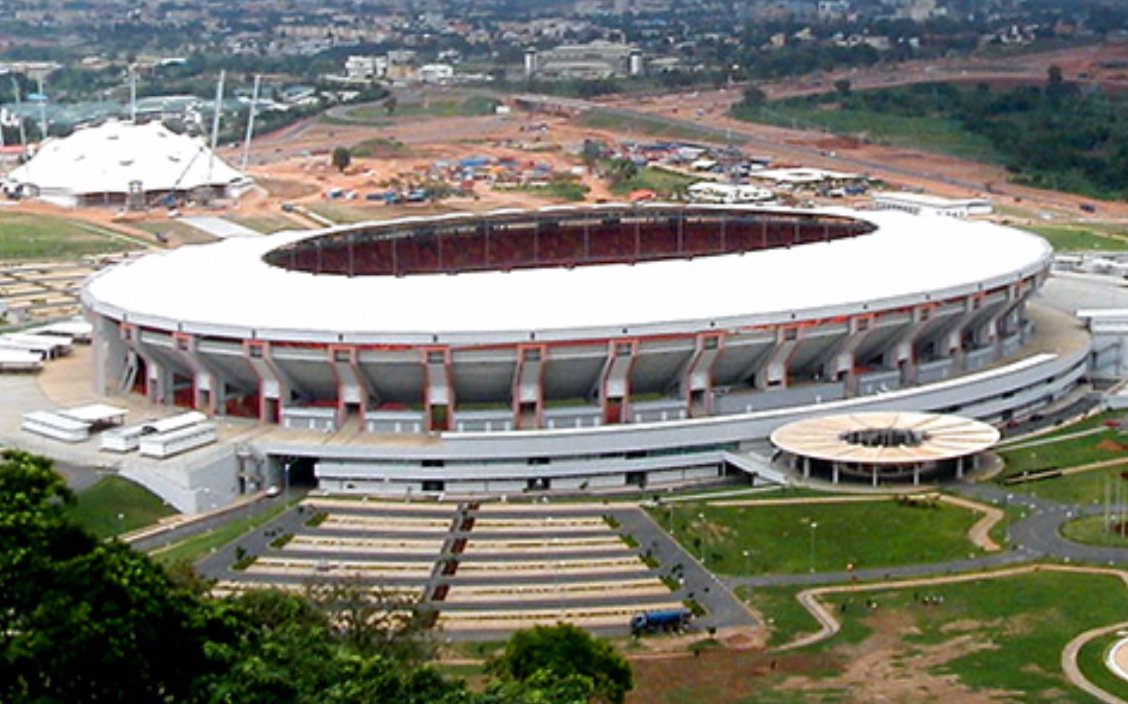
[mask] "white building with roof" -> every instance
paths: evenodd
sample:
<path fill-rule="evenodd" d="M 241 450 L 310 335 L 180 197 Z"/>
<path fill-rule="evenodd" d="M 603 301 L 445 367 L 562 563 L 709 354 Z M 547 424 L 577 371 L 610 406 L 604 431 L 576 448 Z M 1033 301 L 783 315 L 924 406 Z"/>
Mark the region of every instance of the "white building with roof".
<path fill-rule="evenodd" d="M 973 198 L 953 199 L 924 194 L 907 192 L 878 192 L 873 195 L 875 209 L 883 210 L 897 210 L 917 215 L 925 215 L 961 218 L 978 215 L 990 215 L 993 211 L 993 206 L 990 200 L 983 198 Z"/>
<path fill-rule="evenodd" d="M 10 173 L 9 181 L 17 184 L 22 195 L 69 207 L 99 205 L 122 205 L 135 198 L 147 204 L 170 197 L 176 199 L 188 196 L 207 198 L 239 196 L 252 185 L 250 178 L 214 155 L 203 140 L 174 132 L 157 122 L 144 124 L 110 121 L 97 126 L 78 129 L 69 137 L 45 140 L 31 160 Z"/>

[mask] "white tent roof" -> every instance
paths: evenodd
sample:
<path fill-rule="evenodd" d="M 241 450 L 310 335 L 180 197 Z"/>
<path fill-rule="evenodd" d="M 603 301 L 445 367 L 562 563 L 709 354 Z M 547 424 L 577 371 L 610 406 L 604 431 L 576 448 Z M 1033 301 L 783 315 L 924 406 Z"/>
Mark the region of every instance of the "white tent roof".
<path fill-rule="evenodd" d="M 66 191 L 74 194 L 127 193 L 131 182 L 139 180 L 145 192 L 192 189 L 203 186 L 223 186 L 245 179 L 244 175 L 217 157 L 211 159 L 209 149 L 203 141 L 171 131 L 158 122 L 139 124 L 111 121 L 98 126 L 79 129 L 69 136 L 46 141 L 31 160 L 11 173 L 9 178 L 20 183 L 33 185 L 41 191 Z"/>

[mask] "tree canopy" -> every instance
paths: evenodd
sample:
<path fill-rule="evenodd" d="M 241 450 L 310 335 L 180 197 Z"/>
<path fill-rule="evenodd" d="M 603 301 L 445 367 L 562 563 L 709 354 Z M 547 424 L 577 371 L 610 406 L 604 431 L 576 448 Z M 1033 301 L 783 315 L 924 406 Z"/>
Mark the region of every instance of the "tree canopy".
<path fill-rule="evenodd" d="M 117 541 L 101 542 L 76 525 L 65 510 L 75 498 L 49 460 L 9 449 L 0 454 L 0 610 L 0 701 L 13 703 L 152 702 L 203 704 L 343 704 L 357 702 L 393 702 L 397 704 L 580 704 L 621 702 L 632 681 L 629 665 L 606 644 L 569 625 L 518 632 L 494 667 L 495 677 L 481 693 L 469 690 L 462 681 L 446 678 L 425 663 L 431 654 L 424 634 L 429 615 L 416 606 L 357 583 L 330 584 L 303 594 L 272 590 L 254 590 L 222 599 L 210 598 L 193 572 L 174 578 L 146 556 Z"/>

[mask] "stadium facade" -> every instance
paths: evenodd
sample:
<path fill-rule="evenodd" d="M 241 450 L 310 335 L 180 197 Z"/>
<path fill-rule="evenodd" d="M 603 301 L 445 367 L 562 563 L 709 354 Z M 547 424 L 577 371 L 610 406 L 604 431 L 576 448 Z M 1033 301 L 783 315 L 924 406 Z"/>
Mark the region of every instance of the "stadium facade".
<path fill-rule="evenodd" d="M 862 410 L 910 410 L 958 413 L 993 422 L 1024 416 L 1070 392 L 1084 374 L 1089 349 L 1031 350 L 1034 327 L 1025 305 L 1049 272 L 1053 253 L 1043 239 L 1011 228 L 890 212 L 806 211 L 745 206 L 609 205 L 400 219 L 260 238 L 242 238 L 148 256 L 102 272 L 87 283 L 82 297 L 95 324 L 96 387 L 105 394 L 140 392 L 156 403 L 190 406 L 209 413 L 250 416 L 279 429 L 256 433 L 249 449 L 274 469 L 298 460 L 312 462 L 321 485 L 334 490 L 383 493 L 504 493 L 532 489 L 574 489 L 687 482 L 736 471 L 776 480 L 765 440 L 772 430 L 797 417 Z"/>

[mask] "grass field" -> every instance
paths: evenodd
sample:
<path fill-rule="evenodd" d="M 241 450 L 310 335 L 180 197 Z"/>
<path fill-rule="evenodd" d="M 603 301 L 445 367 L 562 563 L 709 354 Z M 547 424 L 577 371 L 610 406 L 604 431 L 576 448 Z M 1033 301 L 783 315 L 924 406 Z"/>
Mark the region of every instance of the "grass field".
<path fill-rule="evenodd" d="M 275 505 L 256 515 L 229 522 L 218 528 L 169 546 L 152 551 L 150 555 L 159 563 L 169 565 L 184 561 L 195 563 L 212 551 L 229 543 L 273 519 L 301 500 L 304 496 L 297 496 L 288 502 L 278 501 Z"/>
<path fill-rule="evenodd" d="M 553 180 L 543 186 L 537 186 L 529 185 L 508 189 L 547 198 L 552 198 L 570 202 L 577 202 L 585 199 L 589 191 L 587 186 L 577 181 L 565 180 Z"/>
<path fill-rule="evenodd" d="M 383 104 L 359 106 L 346 112 L 348 121 L 379 126 L 391 124 L 396 118 L 419 116 L 435 117 L 480 116 L 493 114 L 498 104 L 496 99 L 483 96 L 471 96 L 463 98 L 433 98 L 426 102 L 402 101 L 397 103 L 393 112 L 389 113 Z"/>
<path fill-rule="evenodd" d="M 248 216 L 226 217 L 231 221 L 258 232 L 269 234 L 287 230 L 298 230 L 309 229 L 304 221 L 279 215 L 275 216 L 262 215 L 260 216 Z"/>
<path fill-rule="evenodd" d="M 646 189 L 653 191 L 663 198 L 682 197 L 688 186 L 698 180 L 691 177 L 657 168 L 646 167 L 639 170 L 634 178 L 614 184 L 611 188 L 612 193 L 619 195 L 628 195 L 633 191 Z"/>
<path fill-rule="evenodd" d="M 731 114 L 738 119 L 793 128 L 822 129 L 837 134 L 853 136 L 869 141 L 903 147 L 922 149 L 995 164 L 1001 160 L 987 138 L 964 131 L 956 121 L 933 116 L 908 117 L 862 110 L 844 110 L 797 101 L 775 102 L 762 109 L 734 108 Z"/>
<path fill-rule="evenodd" d="M 335 202 L 318 202 L 307 206 L 309 210 L 338 224 L 351 224 L 376 219 L 377 215 L 363 209 Z"/>
<path fill-rule="evenodd" d="M 1016 577 L 909 590 L 834 596 L 828 603 L 845 616 L 845 621 L 865 624 L 873 619 L 862 603 L 870 597 L 881 611 L 897 611 L 909 621 L 901 630 L 908 647 L 935 646 L 961 635 L 994 646 L 981 649 L 966 647 L 967 653 L 946 663 L 941 670 L 957 675 L 962 682 L 976 689 L 987 688 L 1016 692 L 1019 701 L 1046 701 L 1046 695 L 1056 690 L 1071 690 L 1061 673 L 1059 664 L 1062 647 L 1074 636 L 1087 629 L 1123 620 L 1128 606 L 1128 595 L 1122 582 L 1114 577 L 1044 572 Z M 919 604 L 914 597 L 923 594 L 942 597 L 943 604 Z M 1085 701 L 1078 693 L 1074 700 Z"/>
<path fill-rule="evenodd" d="M 1071 540 L 1092 545 L 1128 548 L 1128 536 L 1122 536 L 1119 531 L 1107 529 L 1103 516 L 1098 515 L 1081 518 L 1067 523 L 1062 526 L 1062 535 Z M 1113 517 L 1114 523 L 1121 523 L 1119 517 Z"/>
<path fill-rule="evenodd" d="M 1121 472 L 1128 470 L 1128 457 L 1123 448 L 1128 445 L 1128 434 L 1116 428 L 1104 428 L 1097 433 L 1071 438 L 1067 436 L 1087 430 L 1097 428 L 1109 419 L 1122 417 L 1119 414 L 1103 414 L 1063 428 L 1036 440 L 1050 440 L 1055 442 L 1019 449 L 1000 449 L 999 454 L 1006 464 L 1003 478 L 1029 471 L 1069 467 L 1121 458 L 1125 459 L 1125 464 L 1066 476 L 1025 483 L 1007 485 L 1007 490 L 1070 503 L 1092 504 L 1102 501 L 1109 486 L 1122 485 L 1122 491 L 1128 495 L 1128 484 L 1121 479 Z"/>
<path fill-rule="evenodd" d="M 605 129 L 627 134 L 688 140 L 698 142 L 720 143 L 726 141 L 714 132 L 697 129 L 687 125 L 671 125 L 659 119 L 640 116 L 636 117 L 623 116 L 594 109 L 583 114 L 575 121 L 578 125 L 594 129 Z M 734 136 L 731 141 L 736 144 L 744 142 L 741 138 Z"/>
<path fill-rule="evenodd" d="M 1084 226 L 1048 226 L 1034 225 L 1021 228 L 1037 233 L 1051 243 L 1055 250 L 1064 251 L 1121 251 L 1128 250 L 1128 233 L 1118 232 L 1112 230 L 1092 228 Z"/>
<path fill-rule="evenodd" d="M 1078 665 L 1084 675 L 1093 683 L 1110 693 L 1128 701 L 1128 683 L 1111 672 L 1105 662 L 1106 652 L 1123 637 L 1114 633 L 1103 637 L 1095 639 L 1084 645 L 1078 655 Z"/>
<path fill-rule="evenodd" d="M 201 230 L 174 219 L 166 219 L 133 223 L 132 227 L 157 235 L 174 236 L 179 242 L 189 244 L 197 244 L 215 242 L 217 238 Z"/>
<path fill-rule="evenodd" d="M 784 587 L 751 589 L 742 587 L 736 590 L 737 596 L 754 609 L 760 612 L 765 623 L 771 631 L 769 646 L 780 646 L 793 640 L 799 635 L 818 631 L 819 623 L 797 600 L 797 594 L 804 588 L 798 587 Z"/>
<path fill-rule="evenodd" d="M 41 260 L 75 258 L 88 255 L 136 249 L 138 245 L 132 238 L 106 229 L 58 217 L 41 215 L 0 211 L 0 261 L 37 259 Z"/>
<path fill-rule="evenodd" d="M 980 552 L 967 540 L 967 531 L 980 514 L 964 509 L 943 505 L 933 508 L 904 506 L 888 500 L 861 503 L 777 505 L 746 507 L 716 507 L 698 503 L 667 505 L 650 510 L 655 520 L 668 530 L 672 523 L 674 537 L 711 570 L 727 575 L 839 571 L 851 564 L 860 569 L 942 561 L 964 557 Z"/>
<path fill-rule="evenodd" d="M 100 538 L 104 538 L 130 531 L 152 524 L 177 512 L 158 497 L 136 483 L 114 476 L 103 478 L 87 489 L 77 494 L 77 502 L 69 513 L 79 524 Z"/>
<path fill-rule="evenodd" d="M 411 155 L 411 150 L 403 143 L 396 140 L 379 137 L 373 137 L 362 141 L 350 147 L 350 152 L 353 157 L 362 158 L 403 158 Z"/>
<path fill-rule="evenodd" d="M 627 701 L 642 704 L 780 704 L 828 702 L 957 702 L 978 691 L 977 701 L 1038 702 L 1090 702 L 1088 696 L 1070 686 L 1060 668 L 1060 654 L 1066 643 L 1084 630 L 1124 620 L 1128 609 L 1128 591 L 1116 576 L 1042 572 L 965 583 L 831 595 L 823 600 L 842 622 L 842 631 L 831 639 L 793 652 L 722 649 L 695 657 L 635 661 L 636 689 Z M 771 642 L 778 644 L 817 627 L 792 600 L 797 589 L 757 590 L 748 598 L 779 630 Z M 1097 659 L 1102 646 L 1082 651 L 1081 663 L 1086 673 Z"/>

